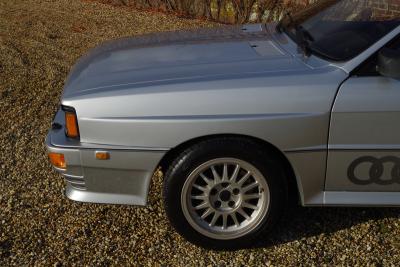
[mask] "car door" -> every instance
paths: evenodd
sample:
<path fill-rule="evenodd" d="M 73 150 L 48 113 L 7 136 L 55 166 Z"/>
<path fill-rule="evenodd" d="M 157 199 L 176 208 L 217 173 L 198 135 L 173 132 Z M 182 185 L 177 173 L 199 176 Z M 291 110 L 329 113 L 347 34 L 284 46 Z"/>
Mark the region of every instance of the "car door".
<path fill-rule="evenodd" d="M 332 110 L 328 148 L 328 155 L 325 191 L 376 192 L 400 192 L 400 80 L 382 76 L 377 72 L 378 52 L 354 71 L 348 79 L 341 85 Z M 392 49 L 400 49 L 400 38 L 396 37 L 394 41 L 386 46 Z"/>

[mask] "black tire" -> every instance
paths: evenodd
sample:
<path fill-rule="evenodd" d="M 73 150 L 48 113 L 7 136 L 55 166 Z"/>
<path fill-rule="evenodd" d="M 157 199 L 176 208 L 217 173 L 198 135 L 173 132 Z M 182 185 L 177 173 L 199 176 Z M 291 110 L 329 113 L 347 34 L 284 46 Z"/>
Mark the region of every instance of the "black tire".
<path fill-rule="evenodd" d="M 250 139 L 238 137 L 224 137 L 222 138 L 214 138 L 199 142 L 186 149 L 178 155 L 165 174 L 163 192 L 164 204 L 167 215 L 172 225 L 184 238 L 193 243 L 208 249 L 229 250 L 252 247 L 260 241 L 265 241 L 269 232 L 281 217 L 288 203 L 288 188 L 282 165 L 278 160 L 267 151 L 257 142 Z M 181 193 L 185 182 L 191 172 L 203 163 L 216 158 L 227 158 L 225 157 L 236 158 L 251 164 L 261 172 L 268 184 L 270 196 L 268 210 L 265 216 L 255 229 L 245 235 L 235 239 L 225 240 L 211 238 L 204 235 L 193 228 L 186 219 L 182 210 L 181 199 Z"/>

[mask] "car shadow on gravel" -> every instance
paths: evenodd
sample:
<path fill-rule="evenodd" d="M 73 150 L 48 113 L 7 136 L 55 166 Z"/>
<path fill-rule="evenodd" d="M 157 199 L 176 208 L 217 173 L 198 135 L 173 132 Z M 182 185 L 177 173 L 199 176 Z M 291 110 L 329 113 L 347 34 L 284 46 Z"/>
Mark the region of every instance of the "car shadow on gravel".
<path fill-rule="evenodd" d="M 290 208 L 274 230 L 266 240 L 261 240 L 255 247 L 257 248 L 274 246 L 314 236 L 318 236 L 322 234 L 328 236 L 340 230 L 349 229 L 353 226 L 370 221 L 372 229 L 383 234 L 390 234 L 390 230 L 386 223 L 379 221 L 385 219 L 400 218 L 400 208 L 348 208 L 342 207 L 306 208 L 298 206 Z"/>

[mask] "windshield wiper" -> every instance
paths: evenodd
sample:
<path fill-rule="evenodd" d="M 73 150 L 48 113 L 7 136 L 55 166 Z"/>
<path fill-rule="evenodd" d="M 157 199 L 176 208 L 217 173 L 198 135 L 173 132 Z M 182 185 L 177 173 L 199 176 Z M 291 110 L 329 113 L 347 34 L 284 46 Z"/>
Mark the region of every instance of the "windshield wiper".
<path fill-rule="evenodd" d="M 285 31 L 287 32 L 288 27 L 292 25 L 295 31 L 295 41 L 300 49 L 303 51 L 304 55 L 309 56 L 311 51 L 312 51 L 311 44 L 315 40 L 310 32 L 300 25 L 296 24 L 296 23 L 291 14 L 288 10 L 287 12 L 285 12 L 284 16 L 278 23 L 276 27 L 277 31 L 281 33 Z M 285 23 L 284 21 L 286 17 L 289 18 L 290 23 Z"/>
<path fill-rule="evenodd" d="M 311 44 L 313 41 L 314 43 L 314 39 L 310 32 L 304 28 L 300 25 L 296 25 L 295 28 L 295 33 L 297 41 L 298 46 L 303 52 L 305 56 L 309 56 L 312 51 Z"/>
<path fill-rule="evenodd" d="M 278 23 L 276 27 L 276 30 L 281 33 L 285 30 L 286 30 L 289 25 L 293 23 L 294 23 L 294 21 L 292 17 L 290 12 L 288 11 L 286 11 L 284 15 Z M 290 24 L 285 25 L 284 20 L 287 16 L 288 17 L 290 21 Z"/>

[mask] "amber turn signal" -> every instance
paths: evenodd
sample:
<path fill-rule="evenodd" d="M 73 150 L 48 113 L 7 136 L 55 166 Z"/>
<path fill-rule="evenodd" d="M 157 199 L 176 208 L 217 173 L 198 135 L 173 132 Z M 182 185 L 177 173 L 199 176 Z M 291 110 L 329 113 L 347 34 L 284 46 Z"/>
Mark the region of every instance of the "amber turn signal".
<path fill-rule="evenodd" d="M 110 159 L 110 154 L 108 152 L 100 151 L 96 151 L 96 154 L 95 152 L 96 159 L 101 160 L 106 160 Z"/>
<path fill-rule="evenodd" d="M 66 131 L 66 135 L 71 138 L 75 138 L 79 137 L 79 135 L 78 124 L 76 115 L 74 112 L 66 111 L 65 112 Z"/>
<path fill-rule="evenodd" d="M 58 153 L 51 153 L 53 152 L 49 153 L 49 157 L 51 164 L 53 164 L 56 168 L 65 169 L 66 169 L 66 162 L 64 156 L 64 154 Z"/>

